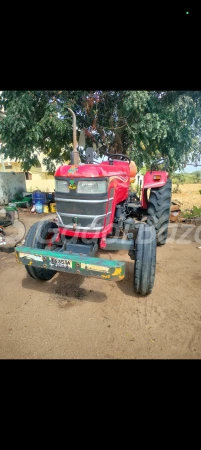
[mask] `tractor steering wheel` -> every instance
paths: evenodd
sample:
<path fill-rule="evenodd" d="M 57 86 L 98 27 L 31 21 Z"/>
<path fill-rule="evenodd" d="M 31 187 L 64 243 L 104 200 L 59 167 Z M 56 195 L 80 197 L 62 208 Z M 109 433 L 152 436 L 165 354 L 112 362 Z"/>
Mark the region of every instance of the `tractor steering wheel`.
<path fill-rule="evenodd" d="M 123 154 L 113 154 L 109 156 L 108 157 L 108 161 L 109 161 L 114 158 L 115 160 L 115 157 L 121 157 L 120 160 L 125 161 L 123 160 L 128 160 L 130 164 L 131 159 L 130 161 L 130 158 Z"/>

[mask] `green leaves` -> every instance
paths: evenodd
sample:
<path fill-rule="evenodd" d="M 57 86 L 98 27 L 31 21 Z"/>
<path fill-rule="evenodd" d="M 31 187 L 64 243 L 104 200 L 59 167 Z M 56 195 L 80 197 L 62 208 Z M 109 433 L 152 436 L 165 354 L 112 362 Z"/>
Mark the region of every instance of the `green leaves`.
<path fill-rule="evenodd" d="M 67 158 L 68 160 L 73 139 L 72 118 L 68 110 L 69 106 L 76 113 L 77 129 L 77 139 L 79 139 L 79 130 L 85 128 L 91 133 L 91 137 L 86 137 L 86 145 L 92 145 L 92 138 L 101 145 L 100 155 L 106 150 L 112 152 L 126 153 L 133 158 L 138 166 L 142 167 L 143 162 L 147 164 L 156 157 L 169 156 L 171 168 L 175 170 L 180 168 L 190 153 L 195 159 L 201 152 L 199 139 L 201 127 L 201 91 L 61 91 L 3 91 L 0 100 L 0 105 L 5 107 L 7 117 L 0 121 L 0 133 L 5 144 L 5 155 L 22 161 L 22 166 L 28 170 L 34 164 L 38 164 L 36 148 L 45 154 L 45 163 L 50 171 L 54 173 L 54 161 L 63 163 Z"/>

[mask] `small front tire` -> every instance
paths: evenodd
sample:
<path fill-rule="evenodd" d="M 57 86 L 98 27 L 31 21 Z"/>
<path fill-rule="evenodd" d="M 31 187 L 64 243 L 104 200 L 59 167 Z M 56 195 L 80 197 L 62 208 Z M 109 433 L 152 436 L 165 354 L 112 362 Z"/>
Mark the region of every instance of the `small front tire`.
<path fill-rule="evenodd" d="M 51 240 L 54 235 L 54 229 L 58 228 L 55 222 L 49 221 L 42 221 L 36 223 L 30 227 L 25 240 L 24 246 L 39 249 L 44 249 L 47 244 L 49 240 Z M 32 278 L 43 281 L 48 281 L 58 272 L 53 270 L 37 267 L 25 265 L 27 272 Z"/>
<path fill-rule="evenodd" d="M 135 292 L 143 296 L 150 294 L 154 285 L 156 264 L 156 244 L 157 246 L 156 237 L 156 232 L 154 227 L 146 224 L 139 226 L 137 237 L 135 243 L 135 253 L 134 276 L 134 288 Z"/>

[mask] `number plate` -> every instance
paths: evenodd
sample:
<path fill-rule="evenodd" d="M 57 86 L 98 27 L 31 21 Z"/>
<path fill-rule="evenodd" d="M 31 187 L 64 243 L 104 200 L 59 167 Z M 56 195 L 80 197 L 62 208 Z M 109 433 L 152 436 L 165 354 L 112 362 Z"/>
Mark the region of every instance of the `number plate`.
<path fill-rule="evenodd" d="M 60 267 L 59 268 L 63 267 L 64 268 L 68 268 L 66 269 L 71 268 L 72 270 L 72 261 L 64 259 L 56 258 L 52 258 L 51 256 L 50 261 L 50 266 L 55 268 L 56 268 Z"/>

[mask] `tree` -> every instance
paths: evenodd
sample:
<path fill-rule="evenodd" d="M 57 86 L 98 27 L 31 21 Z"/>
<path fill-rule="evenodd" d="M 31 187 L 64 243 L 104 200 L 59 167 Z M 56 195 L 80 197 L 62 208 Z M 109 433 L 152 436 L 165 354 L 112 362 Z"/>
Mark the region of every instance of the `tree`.
<path fill-rule="evenodd" d="M 0 133 L 5 145 L 4 149 L 5 155 L 16 160 L 21 160 L 23 169 L 28 171 L 32 165 L 38 165 L 38 151 L 45 153 L 44 162 L 50 172 L 54 172 L 53 159 L 59 164 L 69 159 L 72 142 L 72 117 L 68 110 L 69 106 L 76 114 L 78 131 L 85 130 L 87 145 L 91 146 L 93 141 L 98 147 L 101 156 L 106 152 L 113 153 L 124 153 L 133 158 L 139 168 L 150 163 L 153 159 L 168 156 L 170 163 L 170 170 L 174 171 L 182 167 L 189 157 L 195 158 L 201 154 L 201 147 L 199 139 L 201 123 L 201 91 L 63 91 L 3 91 L 0 100 L 0 109 L 3 105 L 7 116 L 0 123 Z"/>
<path fill-rule="evenodd" d="M 169 92 L 150 91 L 146 92 L 146 98 L 142 92 L 134 91 L 129 94 L 128 101 L 124 104 L 127 111 L 132 118 L 130 130 L 133 134 L 134 140 L 133 144 L 135 148 L 144 150 L 139 155 L 139 162 L 149 162 L 151 158 L 169 156 L 170 168 L 171 172 L 182 167 L 188 158 L 189 153 L 193 155 L 201 152 L 201 148 L 199 140 L 201 119 L 201 105 L 200 101 L 201 95 L 198 91 L 196 100 L 194 93 L 179 91 L 167 91 Z"/>

